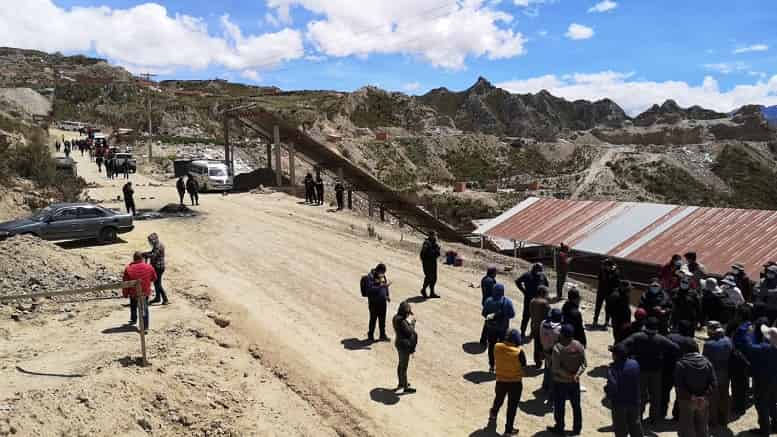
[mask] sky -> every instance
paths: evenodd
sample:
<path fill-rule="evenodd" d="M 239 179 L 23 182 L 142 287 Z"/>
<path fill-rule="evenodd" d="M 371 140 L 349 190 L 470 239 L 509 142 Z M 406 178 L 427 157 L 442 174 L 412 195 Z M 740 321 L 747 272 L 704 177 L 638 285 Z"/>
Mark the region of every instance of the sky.
<path fill-rule="evenodd" d="M 22 0 L 0 0 L 0 45 L 101 57 L 134 73 L 149 72 L 158 74 L 157 79 L 221 79 L 285 89 L 325 89 L 351 91 L 366 85 L 420 95 L 434 88 L 467 89 L 481 76 L 509 91 L 523 93 L 544 90 L 568 99 L 613 99 L 632 116 L 665 99 L 674 99 L 682 106 L 699 105 L 727 113 L 745 104 L 777 105 L 777 0 L 290 0 Z"/>

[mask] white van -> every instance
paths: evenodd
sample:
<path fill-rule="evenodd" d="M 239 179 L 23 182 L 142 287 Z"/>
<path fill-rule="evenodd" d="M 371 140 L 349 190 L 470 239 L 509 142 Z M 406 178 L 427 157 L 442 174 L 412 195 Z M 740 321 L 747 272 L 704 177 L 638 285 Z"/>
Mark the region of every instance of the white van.
<path fill-rule="evenodd" d="M 230 191 L 233 187 L 233 177 L 228 175 L 228 168 L 223 162 L 215 161 L 198 160 L 192 161 L 189 165 L 189 174 L 196 179 L 200 186 L 200 191 Z"/>

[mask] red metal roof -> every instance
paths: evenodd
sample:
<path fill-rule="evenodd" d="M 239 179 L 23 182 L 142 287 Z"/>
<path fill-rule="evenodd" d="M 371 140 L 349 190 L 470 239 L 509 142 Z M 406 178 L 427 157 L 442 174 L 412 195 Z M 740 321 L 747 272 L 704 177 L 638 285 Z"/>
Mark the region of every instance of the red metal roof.
<path fill-rule="evenodd" d="M 713 208 L 628 202 L 563 200 L 548 198 L 530 198 L 481 227 L 478 232 L 498 239 L 524 241 L 555 246 L 562 242 L 577 250 L 657 265 L 666 263 L 673 254 L 694 251 L 710 273 L 726 273 L 733 263 L 742 263 L 751 277 L 757 277 L 764 263 L 777 258 L 777 211 Z"/>

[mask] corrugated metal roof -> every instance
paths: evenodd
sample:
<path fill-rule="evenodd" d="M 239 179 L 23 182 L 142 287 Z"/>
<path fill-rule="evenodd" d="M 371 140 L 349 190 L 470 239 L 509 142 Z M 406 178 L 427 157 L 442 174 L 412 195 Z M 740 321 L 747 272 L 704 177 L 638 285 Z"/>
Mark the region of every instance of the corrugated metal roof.
<path fill-rule="evenodd" d="M 630 202 L 561 200 L 550 198 L 529 198 L 503 214 L 480 227 L 476 232 L 498 239 L 523 241 L 554 246 L 564 242 L 576 250 L 605 255 L 646 263 L 660 265 L 668 261 L 673 254 L 694 251 L 710 273 L 725 273 L 733 263 L 738 262 L 744 265 L 751 276 L 757 277 L 763 263 L 777 258 L 777 211 L 712 208 Z"/>

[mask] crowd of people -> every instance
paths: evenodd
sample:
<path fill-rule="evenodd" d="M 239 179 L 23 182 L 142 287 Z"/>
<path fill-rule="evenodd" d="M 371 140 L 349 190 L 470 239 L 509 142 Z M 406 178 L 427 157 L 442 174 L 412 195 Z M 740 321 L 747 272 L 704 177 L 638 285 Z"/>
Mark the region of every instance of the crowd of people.
<path fill-rule="evenodd" d="M 604 390 L 613 421 L 613 433 L 617 436 L 644 436 L 644 428 L 673 421 L 680 437 L 709 437 L 711 428 L 726 427 L 734 418 L 742 416 L 753 403 L 758 417 L 758 426 L 750 432 L 756 435 L 768 435 L 777 429 L 777 330 L 773 326 L 777 318 L 777 263 L 767 263 L 758 281 L 750 280 L 742 264 L 734 264 L 722 278 L 708 274 L 694 252 L 673 256 L 634 303 L 635 287 L 624 279 L 615 260 L 603 259 L 589 329 L 612 329 L 611 362 L 608 368 Z M 505 284 L 499 283 L 496 266 L 490 266 L 481 281 L 481 315 L 484 321 L 479 341 L 488 355 L 488 370 L 496 378 L 495 395 L 487 426 L 495 430 L 499 411 L 507 399 L 507 413 L 504 435 L 517 435 L 517 407 L 523 392 L 522 380 L 529 365 L 543 370 L 541 390 L 556 422 L 547 431 L 557 435 L 584 435 L 584 419 L 581 409 L 581 377 L 586 369 L 586 328 L 580 306 L 582 293 L 572 284 L 562 305 L 564 286 L 557 286 L 555 302 L 550 299 L 550 283 L 542 264 L 537 263 L 514 281 L 523 298 L 522 315 L 518 330 L 510 326 L 517 313 L 512 300 L 506 296 Z M 390 341 L 385 324 L 391 282 L 386 279 L 386 264 L 380 264 L 362 279 L 362 295 L 368 298 L 370 315 L 368 340 L 375 341 L 375 327 L 379 328 L 379 341 Z M 418 336 L 410 302 L 404 301 L 393 321 L 398 357 L 398 394 L 415 392 L 406 379 L 409 357 L 416 351 Z M 433 233 L 422 245 L 421 261 L 424 278 L 422 293 L 433 292 L 437 277 L 436 262 L 440 249 Z M 564 259 L 558 281 L 565 282 L 573 258 L 567 245 L 560 246 Z M 571 404 L 573 421 L 571 431 L 565 427 L 565 406 Z M 533 363 L 529 363 L 524 348 L 531 343 Z"/>

